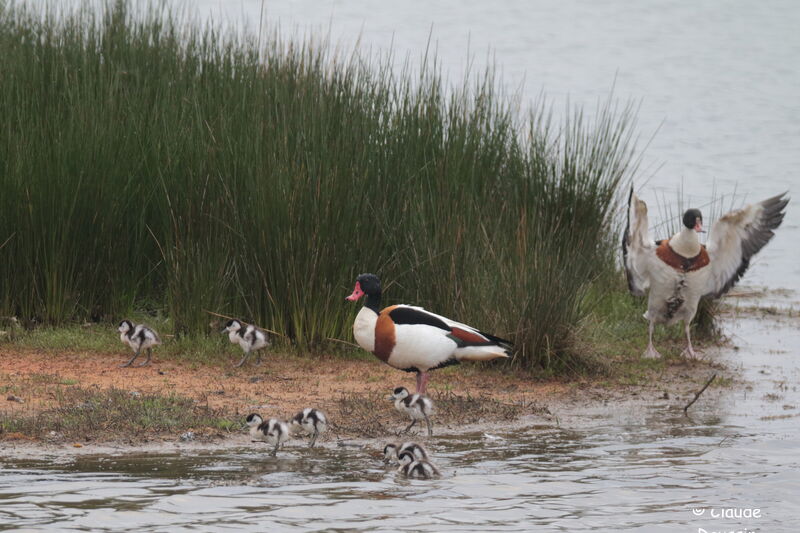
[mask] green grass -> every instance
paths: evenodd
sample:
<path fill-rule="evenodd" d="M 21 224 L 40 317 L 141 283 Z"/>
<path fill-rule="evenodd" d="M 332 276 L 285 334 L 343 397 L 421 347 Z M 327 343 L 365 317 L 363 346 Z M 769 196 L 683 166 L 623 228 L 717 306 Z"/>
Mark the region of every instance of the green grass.
<path fill-rule="evenodd" d="M 593 295 L 589 298 L 593 303 L 591 310 L 583 317 L 570 336 L 571 351 L 583 354 L 580 359 L 575 360 L 571 374 L 578 375 L 594 374 L 612 377 L 614 383 L 644 384 L 653 377 L 653 372 L 663 371 L 666 366 L 681 361 L 681 354 L 686 345 L 685 335 L 682 323 L 670 326 L 656 325 L 653 338 L 654 344 L 663 357 L 659 359 L 645 359 L 641 357 L 648 343 L 648 323 L 642 316 L 646 309 L 646 298 L 634 297 L 627 292 L 624 278 L 615 276 L 604 280 L 602 292 Z M 692 344 L 702 352 L 707 346 L 718 344 L 723 340 L 720 331 L 714 326 L 713 314 L 708 313 L 708 324 L 692 322 Z"/>
<path fill-rule="evenodd" d="M 631 109 L 607 104 L 590 118 L 577 109 L 561 124 L 551 123 L 547 106 L 540 101 L 529 117 L 519 117 L 515 101 L 498 93 L 491 70 L 450 90 L 430 57 L 421 69 L 391 70 L 389 58 L 361 54 L 340 55 L 324 45 L 266 37 L 260 50 L 252 38 L 193 25 L 165 7 L 134 12 L 126 1 L 110 2 L 102 15 L 86 8 L 71 14 L 44 14 L 0 1 L 0 206 L 0 313 L 18 317 L 25 327 L 95 321 L 105 325 L 139 312 L 178 340 L 210 338 L 205 354 L 217 349 L 216 332 L 205 309 L 239 317 L 287 335 L 279 344 L 305 351 L 331 350 L 331 339 L 350 339 L 356 307 L 343 301 L 359 272 L 375 272 L 384 279 L 386 303 L 411 302 L 514 340 L 517 350 L 511 366 L 562 373 L 588 367 L 571 339 L 607 293 L 599 279 L 614 270 L 618 239 L 612 233 L 619 190 L 635 172 Z M 64 345 L 77 342 L 64 332 Z"/>
<path fill-rule="evenodd" d="M 105 390 L 70 386 L 54 388 L 52 407 L 38 413 L 0 413 L 0 433 L 19 433 L 32 437 L 77 440 L 141 439 L 163 434 L 174 434 L 191 429 L 196 431 L 206 428 L 228 432 L 235 431 L 241 428 L 241 422 L 216 412 L 189 399 L 175 395 L 165 396 L 150 394 L 136 394 L 120 389 Z"/>
<path fill-rule="evenodd" d="M 28 330 L 21 330 L 9 339 L 3 340 L 0 344 L 14 348 L 30 348 L 56 353 L 65 351 L 99 353 L 108 355 L 119 354 L 120 364 L 132 355 L 130 348 L 120 342 L 115 324 L 89 324 L 81 326 L 68 325 L 62 326 L 44 326 Z M 195 364 L 218 364 L 240 358 L 242 353 L 239 347 L 231 344 L 226 335 L 218 334 L 214 336 L 197 335 L 176 337 L 172 335 L 165 335 L 162 339 L 163 344 L 154 349 L 154 358 L 168 359 Z M 155 319 L 148 322 L 158 330 L 158 325 L 168 325 Z M 144 360 L 142 355 L 137 363 Z"/>

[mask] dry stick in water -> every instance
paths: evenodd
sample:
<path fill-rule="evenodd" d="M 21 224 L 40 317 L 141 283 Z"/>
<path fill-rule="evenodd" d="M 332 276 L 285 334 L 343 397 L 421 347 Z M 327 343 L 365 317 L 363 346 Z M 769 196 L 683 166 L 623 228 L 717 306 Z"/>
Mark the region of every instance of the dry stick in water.
<path fill-rule="evenodd" d="M 700 390 L 696 393 L 694 397 L 683 409 L 686 415 L 688 408 L 696 402 L 696 401 L 711 383 L 715 378 L 717 374 L 715 372 L 711 377 Z"/>

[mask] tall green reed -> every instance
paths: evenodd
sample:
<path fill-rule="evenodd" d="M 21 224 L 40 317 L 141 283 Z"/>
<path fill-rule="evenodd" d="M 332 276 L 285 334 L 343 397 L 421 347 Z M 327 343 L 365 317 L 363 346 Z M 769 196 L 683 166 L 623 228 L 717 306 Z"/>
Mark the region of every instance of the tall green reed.
<path fill-rule="evenodd" d="M 450 91 L 432 61 L 414 76 L 412 66 L 391 69 L 391 58 L 337 53 L 324 44 L 268 38 L 260 51 L 253 39 L 190 23 L 163 7 L 133 13 L 128 2 L 116 1 L 99 14 L 89 10 L 44 16 L 11 3 L 0 4 L 0 112 L 5 120 L 0 132 L 0 242 L 10 239 L 0 250 L 0 309 L 30 321 L 57 323 L 77 319 L 112 319 L 146 304 L 164 308 L 178 333 L 203 334 L 209 326 L 208 310 L 234 315 L 281 332 L 302 349 L 323 349 L 331 339 L 349 338 L 355 309 L 343 300 L 358 273 L 371 270 L 383 277 L 387 301 L 412 301 L 516 341 L 515 365 L 566 370 L 580 363 L 568 346 L 568 334 L 591 308 L 587 291 L 598 277 L 615 269 L 616 239 L 610 234 L 618 187 L 632 173 L 631 110 L 603 106 L 591 121 L 577 111 L 556 128 L 541 101 L 528 119 L 520 118 L 515 101 L 499 93 L 491 70 Z"/>

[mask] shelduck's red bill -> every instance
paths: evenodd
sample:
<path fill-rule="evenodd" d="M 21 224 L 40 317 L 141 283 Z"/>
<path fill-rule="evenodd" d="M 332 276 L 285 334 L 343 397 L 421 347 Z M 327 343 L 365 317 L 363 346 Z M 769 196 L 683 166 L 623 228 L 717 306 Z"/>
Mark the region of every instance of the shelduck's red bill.
<path fill-rule="evenodd" d="M 703 222 L 699 221 L 695 224 L 694 230 L 695 229 L 696 232 L 701 233 L 705 233 L 702 228 L 702 223 Z"/>
<path fill-rule="evenodd" d="M 366 294 L 364 292 L 361 288 L 359 282 L 356 282 L 355 287 L 353 292 L 350 296 L 346 297 L 346 300 L 351 301 L 356 301 Z"/>

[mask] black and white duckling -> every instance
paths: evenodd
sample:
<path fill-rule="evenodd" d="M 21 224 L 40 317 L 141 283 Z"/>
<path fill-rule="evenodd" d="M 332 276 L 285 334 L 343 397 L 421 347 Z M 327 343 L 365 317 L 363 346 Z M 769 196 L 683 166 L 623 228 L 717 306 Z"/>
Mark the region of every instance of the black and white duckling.
<path fill-rule="evenodd" d="M 126 319 L 119 323 L 118 329 L 120 336 L 120 340 L 131 348 L 134 352 L 133 357 L 120 367 L 129 367 L 140 354 L 142 350 L 146 350 L 147 354 L 146 360 L 137 366 L 143 366 L 149 363 L 151 360 L 152 347 L 162 343 L 157 333 L 152 329 L 142 324 L 134 325 L 131 321 Z"/>
<path fill-rule="evenodd" d="M 390 443 L 385 446 L 383 452 L 385 462 L 399 462 L 399 456 L 404 453 L 410 452 L 417 460 L 428 460 L 429 457 L 427 452 L 422 445 L 412 442 L 405 442 L 400 444 Z"/>
<path fill-rule="evenodd" d="M 439 470 L 433 463 L 426 459 L 419 459 L 409 450 L 405 450 L 400 453 L 398 457 L 401 464 L 398 470 L 398 472 L 409 478 L 430 479 L 441 475 Z"/>
<path fill-rule="evenodd" d="M 226 326 L 222 331 L 227 332 L 231 343 L 238 344 L 245 352 L 243 357 L 235 367 L 241 367 L 247 359 L 251 352 L 259 350 L 269 345 L 269 341 L 265 332 L 252 325 L 245 326 L 239 321 L 234 319 L 227 322 Z M 259 354 L 257 354 L 257 364 L 261 364 L 261 359 Z"/>
<path fill-rule="evenodd" d="M 289 422 L 290 428 L 296 431 L 300 430 L 311 436 L 309 447 L 313 447 L 318 436 L 327 430 L 327 420 L 325 414 L 320 410 L 313 408 L 305 408 L 294 416 Z"/>
<path fill-rule="evenodd" d="M 249 433 L 254 440 L 263 441 L 274 446 L 271 456 L 276 456 L 279 447 L 289 439 L 289 429 L 287 424 L 280 420 L 272 418 L 264 422 L 261 416 L 253 412 L 246 418 L 246 422 L 249 427 Z"/>
<path fill-rule="evenodd" d="M 389 399 L 394 401 L 395 408 L 399 411 L 406 414 L 412 419 L 412 423 L 405 428 L 404 432 L 408 432 L 418 421 L 424 419 L 427 425 L 428 432 L 428 436 L 432 436 L 432 426 L 429 418 L 433 412 L 433 403 L 431 399 L 425 395 L 417 394 L 410 395 L 409 391 L 404 387 L 396 387 Z"/>

